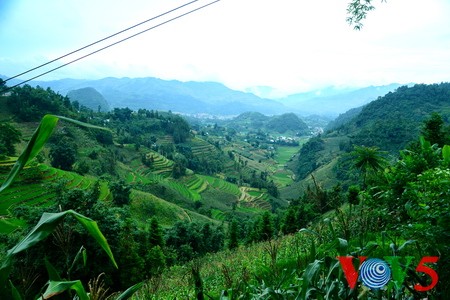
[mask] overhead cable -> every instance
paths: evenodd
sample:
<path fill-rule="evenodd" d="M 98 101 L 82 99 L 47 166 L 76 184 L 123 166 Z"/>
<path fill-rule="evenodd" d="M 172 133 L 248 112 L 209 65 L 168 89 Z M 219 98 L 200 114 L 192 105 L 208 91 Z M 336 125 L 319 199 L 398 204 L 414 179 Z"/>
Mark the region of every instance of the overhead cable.
<path fill-rule="evenodd" d="M 196 8 L 172 18 L 153 26 L 132 35 L 94 51 L 82 56 L 50 70 L 42 73 L 5 89 L 1 91 L 5 92 L 30 81 L 62 68 L 73 63 L 109 48 L 139 35 L 173 21 L 209 6 L 220 1 L 221 0 L 216 0 Z M 75 53 L 99 43 L 117 35 L 150 21 L 165 15 L 169 13 L 191 4 L 200 0 L 195 0 L 190 2 L 171 10 L 152 18 L 135 25 L 102 39 L 78 49 L 69 53 L 52 60 L 46 63 L 14 76 L 3 81 L 6 82 L 17 77 L 35 70 L 54 62 Z"/>

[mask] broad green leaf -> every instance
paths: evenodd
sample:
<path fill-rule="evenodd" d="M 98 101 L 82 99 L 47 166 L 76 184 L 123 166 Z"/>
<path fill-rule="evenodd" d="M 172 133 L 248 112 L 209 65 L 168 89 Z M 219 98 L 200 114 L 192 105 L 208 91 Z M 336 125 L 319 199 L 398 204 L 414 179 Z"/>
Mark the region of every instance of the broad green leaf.
<path fill-rule="evenodd" d="M 311 288 L 316 285 L 315 284 L 314 280 L 318 277 L 321 267 L 322 261 L 318 260 L 313 261 L 315 262 L 309 264 L 306 268 L 303 274 L 302 279 L 302 286 L 301 290 L 300 299 L 308 299 L 308 296 L 310 292 L 312 292 Z"/>
<path fill-rule="evenodd" d="M 22 169 L 41 151 L 43 147 L 50 137 L 59 120 L 60 119 L 85 127 L 97 129 L 108 130 L 108 129 L 92 125 L 75 120 L 65 117 L 46 114 L 42 119 L 38 127 L 31 138 L 26 147 L 19 157 L 8 175 L 8 176 L 0 188 L 0 192 L 1 192 L 11 185 L 14 180 Z"/>
<path fill-rule="evenodd" d="M 56 116 L 49 115 L 45 115 L 42 120 L 40 124 L 34 133 L 27 146 L 17 160 L 4 183 L 0 188 L 0 192 L 7 188 L 13 181 L 26 164 L 34 158 L 39 152 L 47 141 L 51 135 L 57 123 L 58 119 Z"/>
<path fill-rule="evenodd" d="M 118 267 L 108 243 L 106 239 L 103 235 L 98 227 L 97 223 L 91 219 L 80 214 L 70 210 L 71 211 L 67 211 L 67 212 L 72 214 L 84 227 L 97 242 L 103 249 L 107 254 L 113 263 L 116 268 L 118 268 Z"/>
<path fill-rule="evenodd" d="M 344 255 L 347 254 L 348 245 L 348 241 L 346 239 L 338 238 L 338 251 L 340 255 Z"/>
<path fill-rule="evenodd" d="M 228 295 L 228 291 L 224 290 L 222 290 L 219 300 L 230 300 L 230 299 Z"/>
<path fill-rule="evenodd" d="M 83 286 L 80 280 L 75 280 L 77 281 L 49 281 L 49 284 L 46 290 L 40 299 L 48 299 L 52 297 L 60 294 L 66 291 L 70 290 L 74 290 L 79 298 L 81 300 L 90 300 L 88 295 Z"/>
<path fill-rule="evenodd" d="M 143 282 L 136 284 L 127 289 L 126 291 L 119 295 L 116 299 L 117 300 L 123 300 L 128 299 L 137 291 L 143 286 Z"/>
<path fill-rule="evenodd" d="M 49 276 L 49 280 L 56 281 L 60 281 L 62 280 L 59 275 L 58 272 L 54 266 L 49 262 L 47 258 L 45 258 L 44 263 L 45 261 L 45 266 L 47 270 Z"/>
<path fill-rule="evenodd" d="M 1 267 L 0 268 L 0 294 L 1 294 L 5 293 L 6 285 L 9 275 L 12 269 L 12 258 L 11 256 L 7 256 L 4 260 Z"/>
<path fill-rule="evenodd" d="M 116 268 L 118 267 L 110 248 L 105 238 L 99 229 L 96 222 L 91 219 L 86 217 L 71 210 L 70 210 L 58 213 L 44 213 L 36 226 L 31 230 L 29 234 L 11 249 L 7 253 L 7 255 L 0 270 L 0 287 L 4 286 L 11 270 L 12 261 L 12 257 L 16 254 L 28 249 L 37 243 L 43 240 L 54 230 L 67 214 L 73 215 L 97 242 L 103 249 L 109 257 Z"/>
<path fill-rule="evenodd" d="M 299 233 L 303 233 L 304 232 L 313 234 L 319 237 L 321 236 L 315 231 L 305 228 L 301 228 L 299 231 Z"/>
<path fill-rule="evenodd" d="M 450 164 L 450 145 L 444 145 L 442 149 L 442 154 L 444 161 L 445 164 Z"/>
<path fill-rule="evenodd" d="M 43 213 L 38 223 L 28 234 L 28 235 L 12 248 L 8 251 L 7 255 L 12 256 L 33 246 L 37 243 L 45 239 L 56 227 L 64 218 L 69 211 L 64 212 L 56 213 Z"/>
<path fill-rule="evenodd" d="M 375 242 L 371 241 L 370 240 L 362 250 L 360 254 L 358 255 L 363 256 L 369 256 L 379 245 Z"/>
<path fill-rule="evenodd" d="M 10 284 L 12 296 L 14 300 L 22 300 L 22 298 L 16 287 L 15 287 L 11 281 L 9 282 Z"/>

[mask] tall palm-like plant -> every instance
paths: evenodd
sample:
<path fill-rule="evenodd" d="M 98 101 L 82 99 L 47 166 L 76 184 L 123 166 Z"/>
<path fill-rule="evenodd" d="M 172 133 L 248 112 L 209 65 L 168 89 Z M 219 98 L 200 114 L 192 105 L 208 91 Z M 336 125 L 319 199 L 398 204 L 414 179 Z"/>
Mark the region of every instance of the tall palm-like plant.
<path fill-rule="evenodd" d="M 363 176 L 363 185 L 365 188 L 366 184 L 367 174 L 371 171 L 377 171 L 381 170 L 385 166 L 387 161 L 385 157 L 386 153 L 385 151 L 381 151 L 378 147 L 372 146 L 374 147 L 360 146 L 355 145 L 354 149 L 351 153 L 354 158 L 354 166 L 362 172 Z"/>

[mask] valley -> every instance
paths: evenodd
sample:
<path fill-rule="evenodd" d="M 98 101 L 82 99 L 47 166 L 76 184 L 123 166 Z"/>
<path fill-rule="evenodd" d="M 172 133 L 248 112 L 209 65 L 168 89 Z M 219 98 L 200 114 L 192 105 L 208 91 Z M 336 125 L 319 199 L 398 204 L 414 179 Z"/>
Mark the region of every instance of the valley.
<path fill-rule="evenodd" d="M 307 299 L 307 295 L 333 295 L 334 299 L 349 299 L 362 292 L 370 299 L 380 293 L 360 285 L 356 289 L 350 289 L 335 257 L 339 255 L 374 255 L 381 258 L 391 251 L 416 258 L 422 253 L 440 258 L 439 263 L 432 265 L 443 281 L 449 278 L 448 262 L 442 253 L 449 253 L 448 245 L 442 243 L 448 236 L 448 192 L 450 153 L 450 87 L 449 83 L 396 87 L 396 90 L 336 118 L 295 113 L 272 101 L 259 99 L 247 94 L 236 94 L 219 85 L 208 83 L 209 90 L 199 83 L 171 83 L 186 93 L 181 99 L 171 91 L 167 95 L 194 107 L 200 96 L 210 97 L 209 108 L 203 111 L 188 109 L 181 115 L 157 105 L 149 107 L 133 79 L 106 79 L 97 83 L 99 92 L 85 90 L 73 100 L 52 90 L 26 85 L 0 97 L 0 182 L 4 182 L 0 196 L 0 250 L 9 258 L 2 261 L 7 266 L 11 253 L 6 251 L 32 231 L 41 234 L 18 257 L 17 262 L 39 278 L 32 282 L 21 280 L 21 273 L 0 269 L 2 276 L 11 279 L 25 298 L 45 285 L 45 272 L 60 272 L 85 281 L 102 273 L 113 291 L 122 291 L 141 282 L 134 297 L 148 299 L 196 298 L 201 293 L 216 299 L 272 299 L 281 295 L 287 299 Z M 58 213 L 74 211 L 96 221 L 104 239 L 68 218 L 53 228 L 57 232 L 52 234 L 44 228 L 32 229 L 36 224 L 44 224 L 44 213 Z M 426 275 L 417 277 L 412 268 L 404 284 L 387 286 L 382 293 L 387 296 L 397 293 L 399 299 L 417 295 L 411 284 L 427 285 Z M 132 107 L 109 103 L 113 109 L 106 109 L 110 97 L 99 87 L 109 81 L 126 90 L 134 90 L 142 102 L 136 102 L 124 93 L 115 94 L 134 103 Z M 98 240 L 107 240 L 119 266 L 117 270 L 97 245 Z M 87 253 L 89 268 L 71 266 L 68 262 L 77 257 L 80 247 Z M 246 101 L 249 105 L 226 111 L 220 108 L 225 98 L 232 101 Z M 22 153 L 32 156 L 12 182 L 10 169 L 25 158 Z M 436 300 L 449 291 L 445 285 L 440 284 L 425 294 Z M 151 87 L 161 83 L 165 89 L 172 89 L 171 84 L 149 79 L 139 79 Z M 46 113 L 65 117 L 51 123 L 44 117 Z M 83 99 L 93 99 L 94 104 L 87 108 Z M 219 111 L 228 117 L 210 117 Z M 169 98 L 162 97 L 158 100 L 170 104 Z M 0 290 L 10 292 L 11 288 L 5 285 Z M 200 112 L 205 114 L 200 118 L 193 116 Z M 259 110 L 246 110 L 256 107 L 266 107 Z M 48 260 L 56 263 L 49 268 Z"/>

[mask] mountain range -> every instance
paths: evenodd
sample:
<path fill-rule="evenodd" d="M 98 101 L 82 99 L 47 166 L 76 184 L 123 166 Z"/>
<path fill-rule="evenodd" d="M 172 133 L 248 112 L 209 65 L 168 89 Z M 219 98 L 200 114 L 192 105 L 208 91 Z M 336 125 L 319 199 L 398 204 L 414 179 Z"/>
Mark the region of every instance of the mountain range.
<path fill-rule="evenodd" d="M 63 95 L 67 95 L 71 92 L 89 87 L 92 94 L 96 94 L 95 91 L 105 98 L 110 108 L 119 107 L 128 107 L 134 110 L 141 108 L 178 112 L 188 114 L 236 115 L 249 111 L 259 112 L 268 115 L 275 115 L 289 112 L 293 112 L 304 116 L 314 114 L 336 116 L 352 108 L 361 106 L 401 86 L 400 84 L 393 84 L 382 86 L 373 86 L 357 89 L 339 89 L 332 87 L 309 92 L 290 95 L 286 97 L 275 99 L 268 99 L 259 97 L 252 93 L 233 90 L 220 83 L 214 82 L 183 82 L 175 80 L 164 80 L 152 77 L 138 78 L 117 78 L 110 77 L 96 80 L 70 79 L 64 79 L 52 81 L 33 81 L 29 84 L 33 86 L 49 87 Z M 10 80 L 9 85 L 20 81 Z"/>

